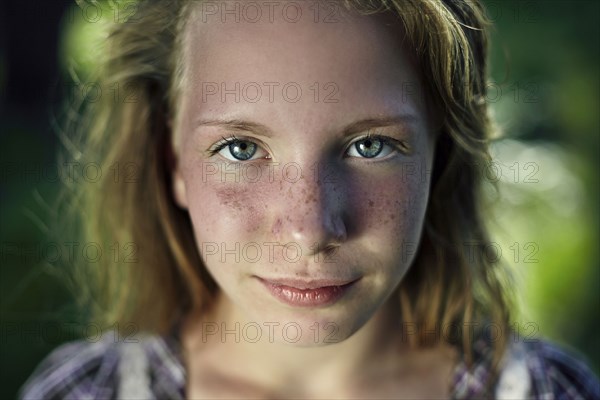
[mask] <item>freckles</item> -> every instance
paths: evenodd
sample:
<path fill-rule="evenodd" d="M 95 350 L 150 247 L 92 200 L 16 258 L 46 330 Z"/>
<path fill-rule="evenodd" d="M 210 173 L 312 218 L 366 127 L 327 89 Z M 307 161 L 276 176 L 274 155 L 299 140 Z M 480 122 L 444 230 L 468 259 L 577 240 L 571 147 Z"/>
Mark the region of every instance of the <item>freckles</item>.
<path fill-rule="evenodd" d="M 260 227 L 260 222 L 261 218 L 260 218 L 258 210 L 257 211 L 255 207 L 252 206 L 248 207 L 248 225 L 246 230 L 248 233 L 252 233 L 258 231 Z"/>
<path fill-rule="evenodd" d="M 386 200 L 385 206 L 383 207 L 382 214 L 387 215 L 383 221 L 383 225 L 395 224 L 397 219 L 399 215 L 399 211 L 401 210 L 401 202 L 396 199 L 393 203 L 389 200 Z M 402 223 L 402 220 L 399 220 L 398 223 Z"/>
<path fill-rule="evenodd" d="M 252 192 L 245 187 L 234 187 L 229 186 L 214 190 L 221 204 L 231 210 L 231 215 L 223 216 L 229 219 L 235 218 L 237 226 L 242 225 L 247 233 L 255 232 L 259 229 L 263 213 L 258 205 L 260 200 L 252 198 Z"/>
<path fill-rule="evenodd" d="M 244 200 L 242 198 L 244 195 L 244 191 L 240 189 L 234 188 L 225 188 L 216 191 L 217 196 L 222 204 L 237 211 L 242 211 L 243 206 L 242 205 Z"/>
<path fill-rule="evenodd" d="M 301 192 L 302 192 L 302 197 L 300 197 L 305 199 L 304 204 L 307 204 L 318 201 L 317 200 L 317 198 L 313 192 L 312 192 L 307 195 L 307 193 L 306 189 L 303 188 Z"/>
<path fill-rule="evenodd" d="M 382 200 L 382 198 L 372 198 L 372 193 L 363 193 L 362 209 L 360 213 L 361 219 L 368 229 L 371 229 L 379 227 L 388 223 L 388 212 L 389 208 Z"/>
<path fill-rule="evenodd" d="M 279 218 L 277 218 L 277 219 L 273 225 L 272 230 L 273 235 L 274 235 L 277 237 L 281 231 L 282 223 L 281 219 Z"/>
<path fill-rule="evenodd" d="M 363 204 L 366 204 L 362 218 L 361 218 L 367 229 L 377 229 L 383 226 L 390 226 L 394 229 L 399 229 L 403 226 L 410 223 L 407 219 L 407 213 L 408 211 L 403 201 L 396 199 L 400 195 L 397 193 L 393 193 L 389 194 L 384 197 L 374 198 L 369 198 L 365 192 L 365 197 L 367 197 Z"/>

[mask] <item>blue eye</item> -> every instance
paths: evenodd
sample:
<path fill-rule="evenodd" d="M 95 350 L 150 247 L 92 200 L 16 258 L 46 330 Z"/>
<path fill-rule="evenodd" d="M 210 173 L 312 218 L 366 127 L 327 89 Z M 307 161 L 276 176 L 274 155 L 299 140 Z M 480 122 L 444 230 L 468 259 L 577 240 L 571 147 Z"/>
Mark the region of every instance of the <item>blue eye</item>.
<path fill-rule="evenodd" d="M 390 154 L 394 149 L 382 138 L 371 136 L 369 136 L 352 143 L 348 150 L 347 155 L 351 157 L 368 158 L 381 158 Z"/>
<path fill-rule="evenodd" d="M 263 158 L 267 159 L 271 158 L 267 152 L 258 144 L 253 141 L 239 138 L 232 136 L 227 138 L 223 138 L 209 150 L 211 155 L 218 154 L 227 159 L 233 161 L 248 161 L 255 158 Z M 404 147 L 403 143 L 387 137 L 369 135 L 353 142 L 346 151 L 346 155 L 350 157 L 368 159 L 377 159 L 385 157 L 392 153 L 401 151 L 398 147 Z"/>
<path fill-rule="evenodd" d="M 256 153 L 257 147 L 255 143 L 247 141 L 237 140 L 228 145 L 224 150 L 227 150 L 231 156 L 238 160 L 244 161 L 250 159 Z"/>
<path fill-rule="evenodd" d="M 253 158 L 257 153 L 262 155 L 263 158 L 268 158 L 268 154 L 263 150 L 254 142 L 249 140 L 239 139 L 235 137 L 228 138 L 223 138 L 222 141 L 216 144 L 214 149 L 210 150 L 210 154 L 219 154 L 225 158 L 232 161 L 247 161 Z"/>

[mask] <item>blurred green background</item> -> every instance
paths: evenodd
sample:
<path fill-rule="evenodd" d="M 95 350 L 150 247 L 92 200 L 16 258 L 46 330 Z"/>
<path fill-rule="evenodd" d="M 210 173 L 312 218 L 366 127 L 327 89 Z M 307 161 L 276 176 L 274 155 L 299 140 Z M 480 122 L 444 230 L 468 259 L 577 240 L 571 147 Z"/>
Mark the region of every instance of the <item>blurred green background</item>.
<path fill-rule="evenodd" d="M 481 167 L 490 180 L 499 182 L 501 191 L 494 199 L 492 231 L 496 243 L 489 256 L 500 256 L 514 267 L 521 287 L 520 309 L 515 322 L 524 335 L 542 335 L 582 354 L 597 373 L 600 369 L 599 310 L 600 298 L 598 179 L 600 122 L 599 35 L 600 6 L 597 1 L 487 1 L 488 15 L 495 25 L 492 34 L 492 73 L 487 100 L 504 135 L 493 145 L 494 164 Z M 60 144 L 52 124 L 64 116 L 63 98 L 83 89 L 72 84 L 74 73 L 83 85 L 94 63 L 106 20 L 130 13 L 127 2 L 104 10 L 101 16 L 86 2 L 65 1 L 7 2 L 0 5 L 0 157 L 0 320 L 0 398 L 11 398 L 43 357 L 61 342 L 94 335 L 94 326 L 84 325 L 85 319 L 74 310 L 73 299 L 61 277 L 61 262 L 81 255 L 81 249 L 74 248 L 74 253 L 57 255 L 47 236 L 61 217 L 53 203 L 60 182 L 56 179 L 55 152 Z"/>

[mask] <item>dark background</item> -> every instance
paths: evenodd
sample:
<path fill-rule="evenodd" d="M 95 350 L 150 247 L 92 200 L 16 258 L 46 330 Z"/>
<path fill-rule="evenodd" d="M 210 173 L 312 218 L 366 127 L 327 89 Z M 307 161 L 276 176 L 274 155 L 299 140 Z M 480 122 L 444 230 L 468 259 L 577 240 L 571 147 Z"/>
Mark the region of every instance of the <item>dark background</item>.
<path fill-rule="evenodd" d="M 542 335 L 580 353 L 598 374 L 600 367 L 600 343 L 598 339 L 600 295 L 598 185 L 600 85 L 599 72 L 600 7 L 597 1 L 488 1 L 488 14 L 495 24 L 493 36 L 492 77 L 487 100 L 492 106 L 505 137 L 493 146 L 496 163 L 487 173 L 501 184 L 501 193 L 494 210 L 496 222 L 492 224 L 496 246 L 490 253 L 512 264 L 522 286 L 522 304 L 515 324 L 524 335 Z M 64 115 L 63 98 L 73 87 L 69 70 L 75 65 L 82 83 L 93 68 L 96 31 L 111 14 L 107 11 L 99 18 L 88 10 L 86 15 L 72 0 L 2 1 L 0 10 L 0 398 L 11 398 L 44 356 L 63 341 L 94 336 L 96 327 L 85 324 L 73 305 L 73 297 L 62 279 L 61 262 L 82 255 L 77 251 L 56 257 L 48 243 L 52 221 L 60 221 L 52 202 L 60 185 L 55 166 L 59 139 L 52 123 Z"/>

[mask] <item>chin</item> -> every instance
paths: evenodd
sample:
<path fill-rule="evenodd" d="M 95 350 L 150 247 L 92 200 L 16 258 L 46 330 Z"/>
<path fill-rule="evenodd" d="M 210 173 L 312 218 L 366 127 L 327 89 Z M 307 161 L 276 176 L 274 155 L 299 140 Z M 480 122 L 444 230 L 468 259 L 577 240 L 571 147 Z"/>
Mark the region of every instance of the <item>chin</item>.
<path fill-rule="evenodd" d="M 340 315 L 341 310 L 312 309 L 299 311 L 275 312 L 261 315 L 259 324 L 262 328 L 263 338 L 275 343 L 298 347 L 318 347 L 327 346 L 342 342 L 348 339 L 361 329 L 365 322 L 366 318 L 356 318 L 356 314 L 350 315 Z M 347 314 L 352 313 L 348 309 Z"/>

